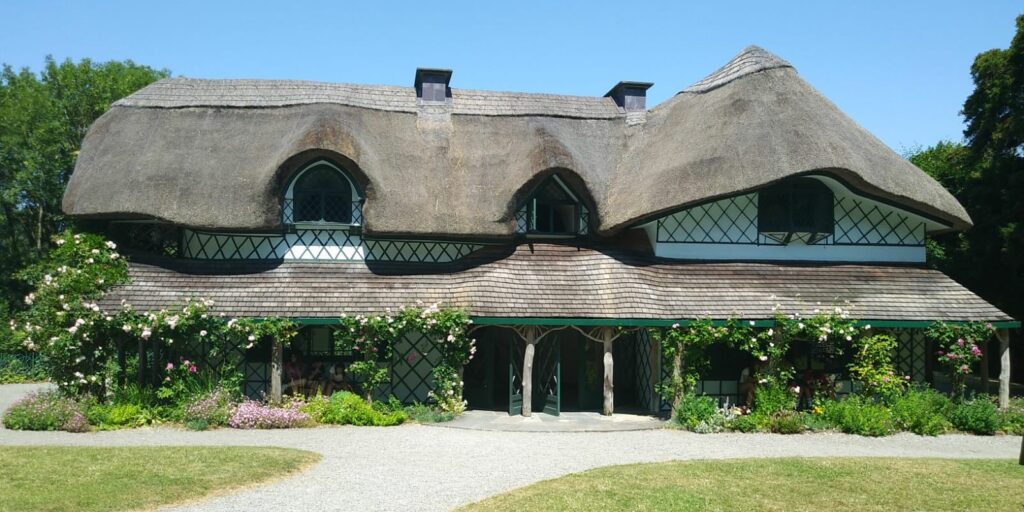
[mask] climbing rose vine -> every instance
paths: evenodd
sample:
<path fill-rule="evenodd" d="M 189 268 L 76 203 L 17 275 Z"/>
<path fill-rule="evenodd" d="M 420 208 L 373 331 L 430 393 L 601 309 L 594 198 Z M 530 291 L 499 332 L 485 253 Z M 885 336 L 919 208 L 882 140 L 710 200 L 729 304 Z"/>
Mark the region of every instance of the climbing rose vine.
<path fill-rule="evenodd" d="M 341 316 L 339 328 L 334 335 L 339 348 L 361 355 L 363 359 L 348 367 L 352 375 L 363 382 L 365 399 L 372 401 L 374 393 L 390 381 L 389 365 L 393 357 L 394 344 L 408 333 L 418 332 L 434 340 L 440 352 L 440 362 L 432 371 L 434 388 L 429 397 L 443 410 L 460 414 L 465 407 L 460 369 L 472 359 L 475 350 L 475 340 L 468 335 L 471 321 L 464 311 L 458 309 L 442 308 L 438 303 L 425 307 L 404 307 L 396 312 L 389 311 L 382 315 Z"/>
<path fill-rule="evenodd" d="M 992 336 L 995 329 L 991 323 L 984 324 L 979 322 L 975 322 L 963 324 L 950 324 L 943 322 L 937 322 L 928 329 L 927 336 L 934 340 L 938 347 L 936 354 L 939 364 L 948 370 L 952 383 L 951 394 L 954 399 L 960 400 L 964 398 L 967 378 L 970 374 L 975 364 L 981 360 L 982 352 L 980 345 Z"/>

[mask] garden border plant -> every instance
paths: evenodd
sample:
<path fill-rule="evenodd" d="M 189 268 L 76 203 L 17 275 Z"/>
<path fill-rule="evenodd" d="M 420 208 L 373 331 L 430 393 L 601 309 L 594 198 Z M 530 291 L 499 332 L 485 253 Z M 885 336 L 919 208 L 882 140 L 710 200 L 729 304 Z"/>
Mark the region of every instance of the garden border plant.
<path fill-rule="evenodd" d="M 475 340 L 469 336 L 469 329 L 472 322 L 463 310 L 433 304 L 424 308 L 407 306 L 392 314 L 341 316 L 339 329 L 335 331 L 334 339 L 340 349 L 353 352 L 362 356 L 363 360 L 354 363 L 348 368 L 352 375 L 363 382 L 364 398 L 372 403 L 374 394 L 390 380 L 390 366 L 394 351 L 394 344 L 408 334 L 418 332 L 435 340 L 440 353 L 440 362 L 431 370 L 435 388 L 427 396 L 441 411 L 457 415 L 465 410 L 466 403 L 463 399 L 462 367 L 472 359 L 475 352 Z"/>

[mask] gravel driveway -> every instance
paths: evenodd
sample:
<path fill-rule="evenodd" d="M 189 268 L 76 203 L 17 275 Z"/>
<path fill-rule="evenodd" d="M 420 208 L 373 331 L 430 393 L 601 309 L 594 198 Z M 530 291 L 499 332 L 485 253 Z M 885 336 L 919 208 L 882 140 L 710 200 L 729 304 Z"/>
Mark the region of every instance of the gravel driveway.
<path fill-rule="evenodd" d="M 411 425 L 388 428 L 340 427 L 270 431 L 219 430 L 204 432 L 192 432 L 163 428 L 82 434 L 0 431 L 0 444 L 117 446 L 138 445 L 265 445 L 298 448 L 322 453 L 324 460 L 306 472 L 272 484 L 171 509 L 194 511 L 304 510 L 444 510 L 533 482 L 601 466 L 629 463 L 690 459 L 802 456 L 884 456 L 960 458 L 1017 458 L 1021 438 L 1008 436 L 982 437 L 951 435 L 929 438 L 905 434 L 877 439 L 835 434 L 786 436 L 762 434 L 726 434 L 704 435 L 666 430 L 570 433 L 493 432 Z M 7 391 L 0 388 L 0 403 Z"/>

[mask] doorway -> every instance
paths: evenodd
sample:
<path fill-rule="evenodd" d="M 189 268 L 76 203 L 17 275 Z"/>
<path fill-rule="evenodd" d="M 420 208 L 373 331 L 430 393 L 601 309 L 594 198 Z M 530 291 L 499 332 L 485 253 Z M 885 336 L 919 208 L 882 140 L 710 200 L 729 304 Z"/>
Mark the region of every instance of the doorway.
<path fill-rule="evenodd" d="M 509 406 L 509 387 L 508 370 L 510 362 L 510 343 L 519 339 L 513 331 L 497 327 L 485 327 L 476 332 L 476 352 L 473 358 L 464 368 L 463 378 L 464 386 L 464 398 L 469 409 L 486 410 L 507 410 Z"/>

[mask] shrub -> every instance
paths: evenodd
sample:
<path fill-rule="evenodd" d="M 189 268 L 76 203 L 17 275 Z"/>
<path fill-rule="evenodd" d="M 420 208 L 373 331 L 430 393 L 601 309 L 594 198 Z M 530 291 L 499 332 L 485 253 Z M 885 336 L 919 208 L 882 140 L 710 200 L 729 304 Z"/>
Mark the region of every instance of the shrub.
<path fill-rule="evenodd" d="M 51 431 L 62 430 L 70 432 L 82 432 L 88 430 L 88 422 L 80 403 L 55 391 L 45 391 L 32 393 L 12 404 L 4 414 L 3 421 L 5 427 L 12 430 L 38 430 Z"/>
<path fill-rule="evenodd" d="M 112 403 L 108 404 L 93 404 L 86 409 L 86 417 L 89 423 L 102 429 L 125 428 L 131 428 L 143 426 L 149 422 L 150 418 L 146 411 L 139 405 L 131 403 Z"/>
<path fill-rule="evenodd" d="M 693 431 L 701 434 L 721 432 L 729 428 L 734 421 L 745 411 L 738 407 L 723 407 L 717 409 L 713 415 L 697 424 Z"/>
<path fill-rule="evenodd" d="M 854 345 L 853 361 L 848 367 L 851 377 L 860 387 L 866 396 L 889 398 L 899 396 L 905 389 L 910 376 L 901 376 L 896 374 L 896 369 L 893 363 L 893 358 L 897 345 L 896 339 L 889 335 L 877 335 L 860 338 Z"/>
<path fill-rule="evenodd" d="M 730 429 L 746 433 L 762 431 L 767 430 L 769 425 L 769 416 L 761 414 L 753 413 L 735 418 L 728 426 Z"/>
<path fill-rule="evenodd" d="M 675 420 L 679 425 L 689 430 L 694 430 L 699 424 L 708 420 L 715 415 L 718 410 L 717 402 L 714 398 L 704 395 L 695 395 L 691 393 L 681 396 L 676 410 Z"/>
<path fill-rule="evenodd" d="M 790 412 L 795 410 L 797 403 L 797 394 L 792 391 L 782 384 L 761 385 L 755 389 L 754 402 L 754 409 L 755 413 L 769 416 L 784 412 Z"/>
<path fill-rule="evenodd" d="M 221 387 L 217 387 L 186 406 L 183 415 L 183 420 L 187 424 L 191 422 L 202 422 L 208 426 L 223 426 L 227 425 L 232 416 L 236 403 L 234 394 Z"/>
<path fill-rule="evenodd" d="M 406 419 L 405 411 L 401 410 L 386 413 L 374 409 L 369 403 L 359 396 L 349 392 L 340 392 L 332 395 L 330 400 L 331 404 L 329 408 L 330 414 L 324 416 L 325 423 L 346 424 L 361 426 L 391 426 L 403 423 Z"/>
<path fill-rule="evenodd" d="M 962 431 L 985 435 L 992 435 L 1000 428 L 1000 419 L 995 406 L 990 400 L 978 398 L 955 405 L 949 418 L 954 427 Z"/>
<path fill-rule="evenodd" d="M 201 420 L 193 420 L 185 422 L 185 427 L 189 430 L 200 431 L 207 430 L 210 426 L 209 422 L 199 419 Z"/>
<path fill-rule="evenodd" d="M 1008 434 L 1015 435 L 1024 435 L 1024 398 L 1018 398 L 1011 401 L 1008 408 L 999 412 L 1001 424 L 1000 430 Z"/>
<path fill-rule="evenodd" d="M 0 384 L 15 383 L 38 382 L 42 382 L 47 380 L 46 368 L 42 356 L 32 353 L 0 353 Z"/>
<path fill-rule="evenodd" d="M 890 410 L 883 404 L 875 402 L 860 396 L 854 395 L 840 401 L 826 401 L 821 404 L 823 416 L 843 432 L 866 436 L 883 436 L 891 434 L 897 429 Z"/>
<path fill-rule="evenodd" d="M 298 402 L 293 402 L 284 407 L 274 407 L 250 400 L 245 400 L 237 407 L 228 423 L 231 427 L 241 429 L 261 429 L 292 428 L 304 426 L 310 423 L 310 416 L 299 410 Z"/>
<path fill-rule="evenodd" d="M 835 428 L 835 425 L 822 413 L 823 409 L 821 407 L 817 407 L 811 412 L 805 412 L 801 417 L 805 429 L 817 432 L 831 430 Z"/>
<path fill-rule="evenodd" d="M 768 427 L 771 432 L 781 434 L 797 434 L 802 433 L 805 429 L 804 421 L 801 414 L 791 411 L 786 411 L 774 415 L 769 418 Z"/>
<path fill-rule="evenodd" d="M 419 423 L 439 423 L 451 421 L 457 416 L 454 413 L 438 409 L 422 403 L 416 403 L 409 406 L 405 407 L 405 412 L 409 420 Z"/>
<path fill-rule="evenodd" d="M 332 394 L 330 398 L 317 395 L 301 406 L 301 410 L 314 420 L 320 423 L 329 424 L 346 424 L 362 426 L 391 426 L 403 423 L 408 418 L 405 410 L 399 402 L 392 397 L 386 402 L 375 402 L 371 405 L 363 398 L 353 393 L 343 391 Z"/>
<path fill-rule="evenodd" d="M 945 396 L 932 389 L 924 388 L 911 388 L 903 395 L 891 399 L 890 408 L 897 427 L 921 435 L 935 436 L 946 432 L 951 427 L 947 417 L 952 409 L 952 402 Z"/>

